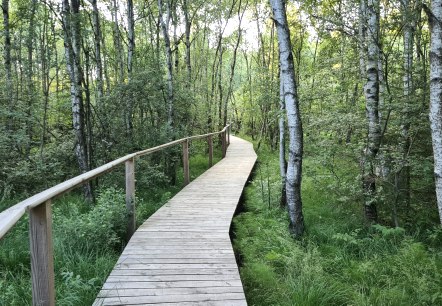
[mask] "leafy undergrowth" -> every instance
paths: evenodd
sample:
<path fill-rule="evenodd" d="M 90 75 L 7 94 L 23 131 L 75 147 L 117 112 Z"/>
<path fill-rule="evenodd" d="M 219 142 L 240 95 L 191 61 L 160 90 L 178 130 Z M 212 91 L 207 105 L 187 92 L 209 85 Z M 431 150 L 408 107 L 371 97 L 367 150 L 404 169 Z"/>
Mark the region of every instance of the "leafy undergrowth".
<path fill-rule="evenodd" d="M 240 271 L 249 305 L 410 305 L 442 305 L 442 232 L 439 226 L 427 230 L 419 235 L 410 233 L 401 228 L 391 228 L 380 225 L 364 226 L 359 204 L 348 201 L 344 202 L 327 189 L 325 179 L 306 176 L 303 180 L 303 194 L 304 214 L 307 230 L 303 238 L 296 241 L 289 235 L 287 214 L 284 209 L 279 208 L 279 193 L 280 187 L 277 155 L 265 153 L 260 153 L 253 181 L 245 190 L 245 211 L 237 216 L 234 221 L 236 238 L 234 246 L 241 259 Z M 304 167 L 308 168 L 310 162 L 307 158 Z"/>
<path fill-rule="evenodd" d="M 125 245 L 126 214 L 124 190 L 120 187 L 109 183 L 107 187 L 100 187 L 95 205 L 90 205 L 84 202 L 78 194 L 72 193 L 57 200 L 52 204 L 55 277 L 56 297 L 57 305 L 91 305 L 118 258 Z M 31 291 L 30 258 L 28 230 L 28 218 L 26 214 L 0 242 L 0 305 L 15 305 L 19 306 L 32 304 Z M 139 225 L 178 192 L 182 185 L 182 169 L 177 169 L 177 185 L 170 187 L 163 183 L 166 179 L 163 173 L 155 167 L 141 169 L 137 174 L 137 192 L 136 197 L 137 224 Z M 195 178 L 207 169 L 208 165 L 207 157 L 195 154 L 190 158 L 191 178 Z M 220 153 L 215 151 L 214 162 L 220 160 Z M 2 203 L 2 208 L 13 203 Z"/>

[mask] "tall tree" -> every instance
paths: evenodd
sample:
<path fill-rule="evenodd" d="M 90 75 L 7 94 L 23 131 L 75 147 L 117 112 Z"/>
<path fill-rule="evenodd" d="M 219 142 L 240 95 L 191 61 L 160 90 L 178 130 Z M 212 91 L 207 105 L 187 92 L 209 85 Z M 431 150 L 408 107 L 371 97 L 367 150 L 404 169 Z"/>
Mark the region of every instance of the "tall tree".
<path fill-rule="evenodd" d="M 430 45 L 430 111 L 429 115 L 431 130 L 432 142 L 434 158 L 434 168 L 435 184 L 437 203 L 441 225 L 442 223 L 442 115 L 442 32 L 442 0 L 431 0 L 431 9 L 425 6 L 424 7 L 429 19 L 431 40 Z"/>
<path fill-rule="evenodd" d="M 281 82 L 283 82 L 283 92 L 287 115 L 287 119 L 289 139 L 289 155 L 287 168 L 286 183 L 287 206 L 290 220 L 290 230 L 295 237 L 300 237 L 303 233 L 305 228 L 302 207 L 301 191 L 302 171 L 303 143 L 303 133 L 297 91 L 297 87 L 294 68 L 294 64 L 290 34 L 288 26 L 284 0 L 270 0 L 273 12 L 273 16 L 278 35 L 279 55 L 281 74 Z"/>
<path fill-rule="evenodd" d="M 84 116 L 83 89 L 83 73 L 81 63 L 81 55 L 80 57 L 81 47 L 80 18 L 80 0 L 63 0 L 62 7 L 62 20 L 64 40 L 65 57 L 68 74 L 70 78 L 70 86 L 72 110 L 73 126 L 75 133 L 75 152 L 80 171 L 83 173 L 89 171 L 88 157 L 86 143 L 85 121 Z M 93 198 L 91 184 L 85 184 L 84 189 L 85 198 L 91 202 Z"/>
<path fill-rule="evenodd" d="M 402 136 L 401 145 L 401 158 L 402 160 L 400 169 L 398 175 L 398 195 L 399 203 L 408 206 L 410 199 L 410 168 L 408 158 L 411 140 L 410 139 L 410 111 L 413 88 L 412 72 L 413 66 L 414 24 L 414 14 L 411 5 L 410 0 L 402 0 L 403 40 L 403 55 L 404 53 L 403 64 L 404 71 L 403 78 L 403 91 L 404 97 L 403 106 L 401 114 L 401 132 Z"/>
<path fill-rule="evenodd" d="M 379 151 L 381 139 L 381 131 L 379 119 L 379 26 L 379 0 L 368 0 L 367 7 L 367 48 L 366 75 L 367 79 L 364 90 L 366 102 L 366 115 L 368 123 L 368 129 L 367 146 L 364 151 L 362 172 L 363 171 L 362 179 L 364 196 L 364 207 L 365 217 L 370 221 L 377 221 L 376 192 L 376 185 L 375 162 L 376 157 Z"/>

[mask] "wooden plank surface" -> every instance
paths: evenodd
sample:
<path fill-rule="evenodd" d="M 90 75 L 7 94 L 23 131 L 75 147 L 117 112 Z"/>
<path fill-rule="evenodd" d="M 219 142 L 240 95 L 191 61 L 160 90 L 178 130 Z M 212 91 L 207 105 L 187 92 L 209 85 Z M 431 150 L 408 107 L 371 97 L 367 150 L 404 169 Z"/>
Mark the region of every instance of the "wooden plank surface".
<path fill-rule="evenodd" d="M 203 305 L 242 306 L 247 305 L 229 235 L 231 221 L 246 182 L 256 160 L 256 156 L 251 143 L 232 136 L 226 157 L 188 185 L 140 226 L 134 234 L 122 254 L 95 301 L 93 305 Z"/>

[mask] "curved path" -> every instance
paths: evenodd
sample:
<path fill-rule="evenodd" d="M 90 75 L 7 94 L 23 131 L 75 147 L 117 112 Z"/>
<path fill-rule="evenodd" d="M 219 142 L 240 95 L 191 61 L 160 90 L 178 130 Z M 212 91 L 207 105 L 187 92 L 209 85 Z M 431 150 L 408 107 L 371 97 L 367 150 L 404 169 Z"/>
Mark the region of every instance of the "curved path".
<path fill-rule="evenodd" d="M 226 157 L 188 185 L 140 226 L 129 242 L 99 294 L 94 305 L 216 305 L 225 306 L 247 305 L 229 235 L 230 224 L 245 184 L 256 160 L 256 156 L 251 143 L 236 137 L 231 137 L 231 141 Z"/>

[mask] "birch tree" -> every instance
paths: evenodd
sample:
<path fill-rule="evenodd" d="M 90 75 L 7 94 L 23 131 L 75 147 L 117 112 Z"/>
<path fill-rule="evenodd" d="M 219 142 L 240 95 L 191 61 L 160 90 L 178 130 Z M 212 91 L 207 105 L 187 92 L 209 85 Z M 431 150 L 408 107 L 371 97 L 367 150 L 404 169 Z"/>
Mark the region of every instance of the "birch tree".
<path fill-rule="evenodd" d="M 367 37 L 366 82 L 364 90 L 366 102 L 366 115 L 368 123 L 368 128 L 367 145 L 364 151 L 362 171 L 363 171 L 362 179 L 364 196 L 364 207 L 365 217 L 370 221 L 377 221 L 376 192 L 375 160 L 379 150 L 381 138 L 381 130 L 379 120 L 379 28 L 379 0 L 368 0 L 367 5 Z"/>
<path fill-rule="evenodd" d="M 425 6 L 424 7 L 429 18 L 431 39 L 430 44 L 430 111 L 429 115 L 431 131 L 433 152 L 434 156 L 434 168 L 435 184 L 437 203 L 441 225 L 442 223 L 442 115 L 442 32 L 442 0 L 432 0 L 431 5 L 431 9 Z"/>
<path fill-rule="evenodd" d="M 401 156 L 402 160 L 398 175 L 398 198 L 400 204 L 404 204 L 408 206 L 410 199 L 410 169 L 408 159 L 410 144 L 410 111 L 413 88 L 412 72 L 413 66 L 414 24 L 414 19 L 412 10 L 410 0 L 402 0 L 402 7 L 403 33 L 403 66 L 404 70 L 403 79 L 403 88 L 404 100 L 401 115 L 401 134 L 402 138 L 401 149 Z"/>
<path fill-rule="evenodd" d="M 89 171 L 88 157 L 86 145 L 86 139 L 84 113 L 83 92 L 82 83 L 83 85 L 83 73 L 81 65 L 81 58 L 80 54 L 81 50 L 80 17 L 79 8 L 80 10 L 80 0 L 63 0 L 62 7 L 62 20 L 64 40 L 65 56 L 67 69 L 70 80 L 70 87 L 72 111 L 73 127 L 75 134 L 75 152 L 80 171 L 83 173 Z M 85 198 L 91 202 L 93 198 L 91 184 L 85 184 L 84 189 Z"/>
<path fill-rule="evenodd" d="M 294 69 L 294 64 L 290 36 L 290 32 L 288 26 L 284 0 L 270 0 L 273 12 L 274 22 L 276 26 L 278 35 L 279 54 L 281 74 L 281 80 L 283 88 L 283 94 L 286 108 L 289 139 L 289 151 L 286 180 L 286 187 L 287 205 L 290 221 L 290 230 L 295 237 L 301 236 L 304 231 L 304 220 L 302 210 L 301 188 L 302 172 L 303 140 L 303 133 L 297 91 L 297 87 Z"/>

